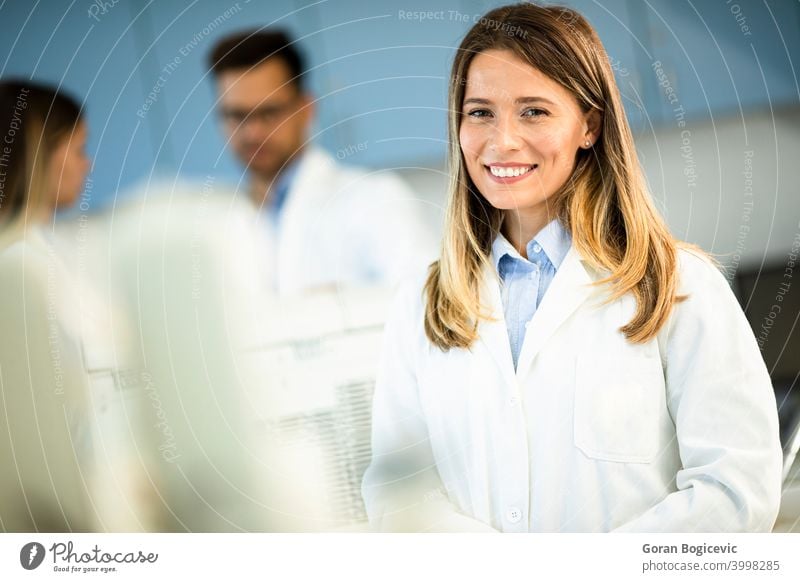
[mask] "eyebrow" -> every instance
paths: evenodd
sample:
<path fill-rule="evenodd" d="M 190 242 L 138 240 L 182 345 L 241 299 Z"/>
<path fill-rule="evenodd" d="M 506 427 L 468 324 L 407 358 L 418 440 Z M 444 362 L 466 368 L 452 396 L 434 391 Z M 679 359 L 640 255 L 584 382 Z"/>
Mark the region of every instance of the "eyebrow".
<path fill-rule="evenodd" d="M 546 103 L 552 105 L 556 105 L 552 101 L 546 98 L 538 96 L 528 96 L 524 97 L 521 97 L 514 100 L 514 104 L 519 104 L 539 102 Z M 465 100 L 463 104 L 466 105 L 471 103 L 487 105 L 492 104 L 491 100 L 482 98 L 470 98 Z"/>

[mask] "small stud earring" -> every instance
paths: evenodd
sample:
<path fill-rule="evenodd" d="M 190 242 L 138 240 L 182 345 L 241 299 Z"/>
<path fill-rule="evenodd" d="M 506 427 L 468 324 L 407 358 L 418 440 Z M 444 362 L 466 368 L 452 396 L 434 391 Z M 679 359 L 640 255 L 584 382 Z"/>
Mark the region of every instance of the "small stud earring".
<path fill-rule="evenodd" d="M 586 140 L 584 144 L 586 148 L 589 148 L 591 145 L 590 141 L 588 140 Z"/>

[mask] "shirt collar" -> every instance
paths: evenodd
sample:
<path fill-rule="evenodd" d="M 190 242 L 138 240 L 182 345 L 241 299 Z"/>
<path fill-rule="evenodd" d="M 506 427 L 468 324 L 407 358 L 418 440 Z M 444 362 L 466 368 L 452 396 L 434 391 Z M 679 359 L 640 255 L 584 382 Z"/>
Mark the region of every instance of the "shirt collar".
<path fill-rule="evenodd" d="M 571 245 L 571 236 L 563 227 L 557 219 L 552 219 L 526 246 L 528 256 L 532 256 L 532 249 L 535 244 L 540 244 L 547 258 L 557 270 L 563 261 Z M 499 273 L 499 262 L 506 255 L 513 259 L 526 261 L 501 232 L 497 234 L 492 246 L 493 264 Z"/>

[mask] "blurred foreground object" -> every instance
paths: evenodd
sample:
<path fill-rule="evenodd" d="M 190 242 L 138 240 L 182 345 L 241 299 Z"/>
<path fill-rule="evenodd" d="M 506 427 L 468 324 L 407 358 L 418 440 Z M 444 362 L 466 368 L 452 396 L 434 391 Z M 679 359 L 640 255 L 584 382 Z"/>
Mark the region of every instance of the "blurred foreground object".
<path fill-rule="evenodd" d="M 89 492 L 93 484 L 91 433 L 88 422 L 90 406 L 80 340 L 80 322 L 75 313 L 76 297 L 71 279 L 47 241 L 42 227 L 4 230 L 0 235 L 0 285 L 3 295 L 0 305 L 0 405 L 0 529 L 6 531 L 89 531 L 95 528 Z"/>
<path fill-rule="evenodd" d="M 126 350 L 131 369 L 110 371 L 92 386 L 114 391 L 104 426 L 116 425 L 120 454 L 130 460 L 121 465 L 140 468 L 127 476 L 138 483 L 131 506 L 143 529 L 154 531 L 312 531 L 359 528 L 366 520 L 358 486 L 369 459 L 370 403 L 378 348 L 388 290 L 332 288 L 281 299 L 270 293 L 263 237 L 255 211 L 248 202 L 206 191 L 198 185 L 151 186 L 149 193 L 116 211 L 107 243 L 110 279 L 132 330 Z"/>

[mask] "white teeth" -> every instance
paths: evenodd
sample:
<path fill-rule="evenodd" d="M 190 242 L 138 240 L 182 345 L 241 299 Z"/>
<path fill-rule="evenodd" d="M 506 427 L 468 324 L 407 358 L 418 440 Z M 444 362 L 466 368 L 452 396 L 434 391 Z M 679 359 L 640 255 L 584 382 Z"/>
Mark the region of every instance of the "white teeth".
<path fill-rule="evenodd" d="M 522 175 L 526 173 L 533 168 L 530 166 L 510 167 L 489 166 L 490 170 L 493 175 L 499 177 L 514 177 Z"/>

